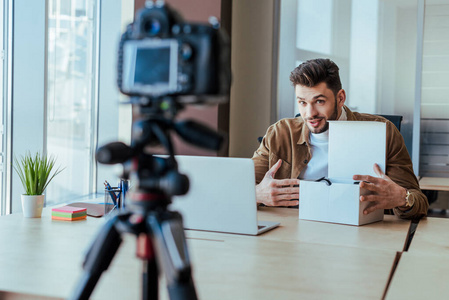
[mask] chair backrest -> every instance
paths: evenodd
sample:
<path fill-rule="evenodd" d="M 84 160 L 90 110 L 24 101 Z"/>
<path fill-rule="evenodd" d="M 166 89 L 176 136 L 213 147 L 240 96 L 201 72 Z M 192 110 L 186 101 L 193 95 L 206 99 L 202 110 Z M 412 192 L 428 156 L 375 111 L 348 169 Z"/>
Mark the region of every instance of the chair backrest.
<path fill-rule="evenodd" d="M 397 115 L 385 115 L 379 114 L 379 116 L 381 116 L 385 118 L 391 122 L 397 127 L 400 132 L 401 129 L 401 123 L 403 119 L 403 116 Z"/>

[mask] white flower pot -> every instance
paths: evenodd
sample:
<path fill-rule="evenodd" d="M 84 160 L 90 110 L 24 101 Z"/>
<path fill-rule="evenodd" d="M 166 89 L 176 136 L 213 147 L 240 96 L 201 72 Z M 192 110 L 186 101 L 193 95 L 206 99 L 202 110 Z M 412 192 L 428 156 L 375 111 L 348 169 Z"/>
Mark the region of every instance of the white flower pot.
<path fill-rule="evenodd" d="M 23 216 L 29 218 L 40 218 L 41 216 L 44 203 L 45 195 L 21 195 L 22 206 L 23 212 Z"/>

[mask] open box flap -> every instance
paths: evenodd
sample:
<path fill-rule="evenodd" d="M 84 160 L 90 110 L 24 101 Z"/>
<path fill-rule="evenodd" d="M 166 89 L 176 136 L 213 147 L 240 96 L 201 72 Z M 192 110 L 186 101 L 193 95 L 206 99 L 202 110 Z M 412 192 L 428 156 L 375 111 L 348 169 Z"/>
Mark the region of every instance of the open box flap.
<path fill-rule="evenodd" d="M 366 121 L 329 121 L 329 142 L 328 177 L 333 182 L 350 182 L 354 174 L 365 175 L 377 176 L 372 168 L 376 162 L 385 173 L 386 148 L 386 124 L 382 122 Z"/>

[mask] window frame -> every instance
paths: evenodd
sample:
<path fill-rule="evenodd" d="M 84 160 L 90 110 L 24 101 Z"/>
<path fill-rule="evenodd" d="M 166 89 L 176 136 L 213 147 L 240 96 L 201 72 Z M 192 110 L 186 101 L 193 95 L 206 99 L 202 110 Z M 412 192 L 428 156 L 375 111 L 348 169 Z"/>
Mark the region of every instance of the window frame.
<path fill-rule="evenodd" d="M 2 21 L 0 25 L 0 39 L 2 47 L 0 50 L 2 51 L 1 67 L 2 77 L 1 83 L 2 107 L 1 111 L 2 115 L 1 128 L 1 132 L 2 146 L 0 150 L 1 152 L 1 172 L 2 174 L 0 182 L 0 195 L 1 199 L 0 204 L 0 215 L 3 215 L 11 213 L 11 201 L 7 200 L 11 198 L 11 177 L 10 175 L 12 171 L 11 156 L 11 117 L 12 113 L 11 109 L 12 99 L 11 83 L 12 77 L 12 22 L 13 0 L 3 0 L 1 4 L 1 11 Z"/>

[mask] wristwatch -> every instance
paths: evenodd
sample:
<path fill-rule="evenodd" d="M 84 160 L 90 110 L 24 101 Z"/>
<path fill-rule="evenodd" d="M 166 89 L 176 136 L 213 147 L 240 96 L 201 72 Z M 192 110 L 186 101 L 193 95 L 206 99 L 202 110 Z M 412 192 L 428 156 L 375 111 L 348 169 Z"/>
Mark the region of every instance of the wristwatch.
<path fill-rule="evenodd" d="M 414 204 L 414 198 L 409 196 L 411 195 L 411 194 L 409 190 L 406 190 L 406 194 L 405 198 L 406 204 L 402 207 L 409 209 L 407 208 L 411 208 Z"/>

